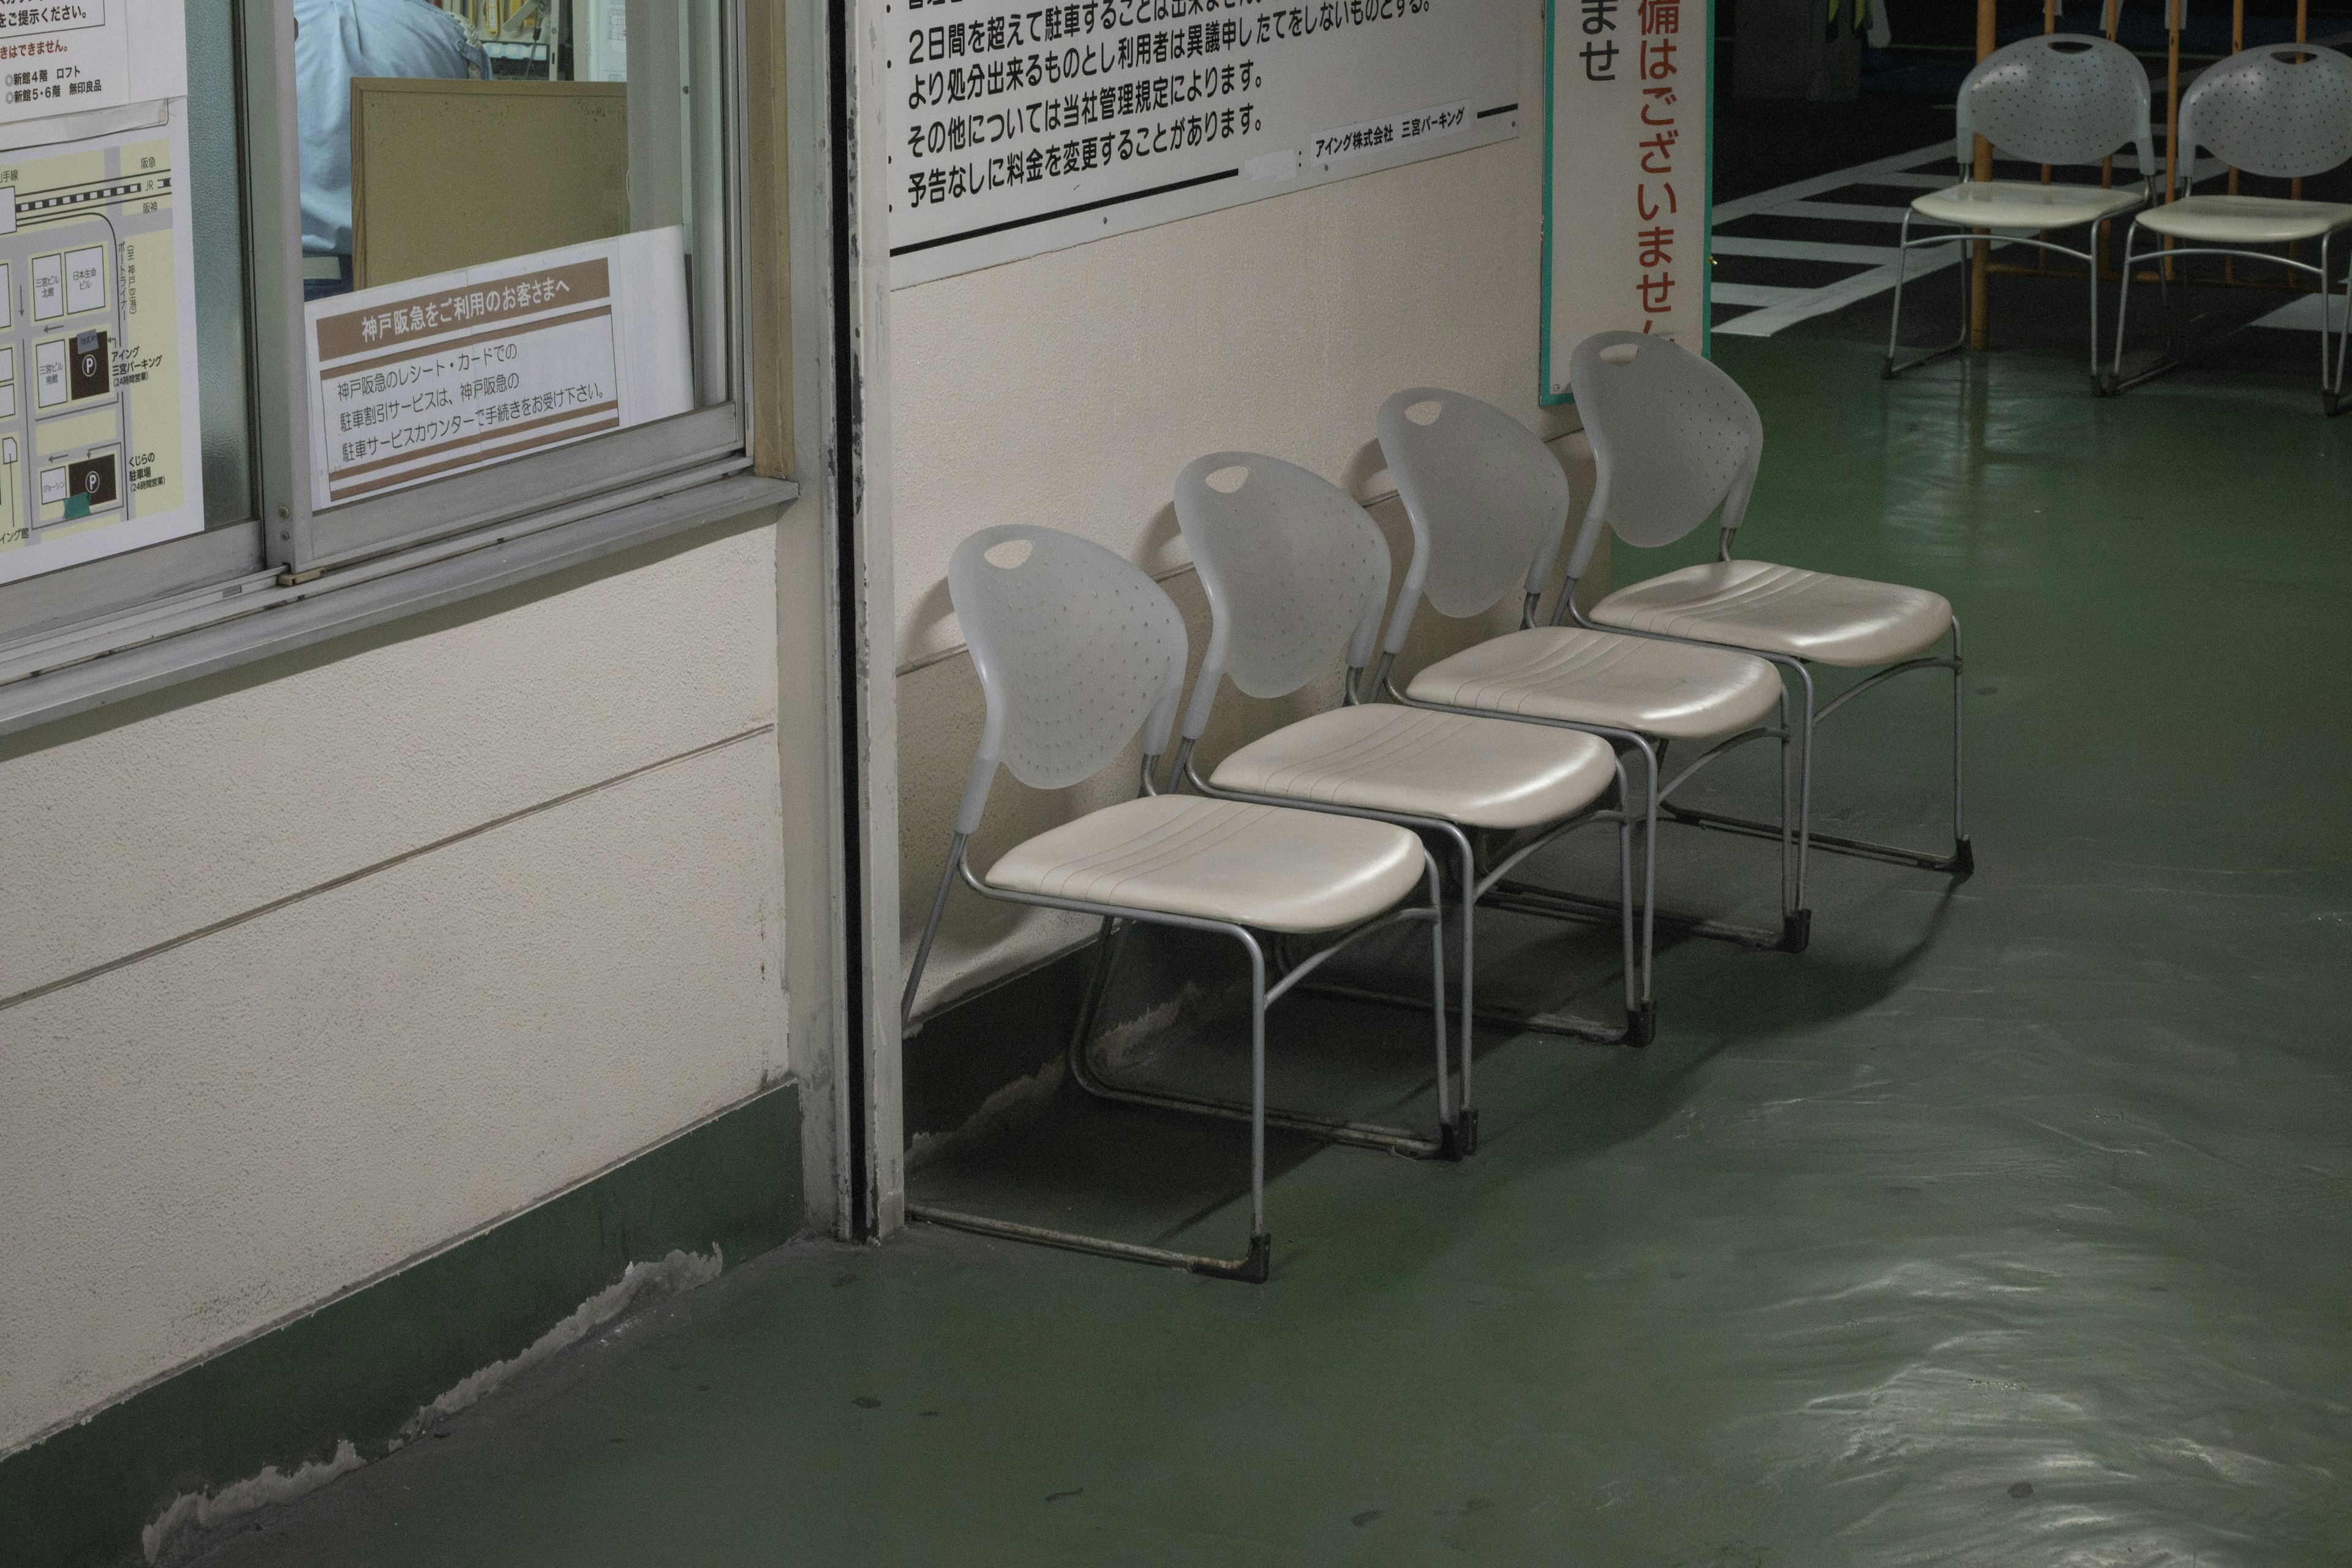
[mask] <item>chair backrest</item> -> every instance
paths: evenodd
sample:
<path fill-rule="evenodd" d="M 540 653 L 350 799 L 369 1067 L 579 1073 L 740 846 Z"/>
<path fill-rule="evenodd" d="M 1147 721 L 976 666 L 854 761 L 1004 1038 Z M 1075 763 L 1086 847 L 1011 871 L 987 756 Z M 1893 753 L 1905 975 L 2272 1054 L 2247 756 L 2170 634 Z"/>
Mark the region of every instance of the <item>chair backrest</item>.
<path fill-rule="evenodd" d="M 2302 45 L 2280 45 L 2241 51 L 2210 67 L 2189 86 L 2179 105 L 2181 144 L 2192 156 L 2181 162 L 2184 181 L 2193 167 L 2193 152 L 2200 145 L 2233 167 L 2268 177 L 2291 178 L 2324 174 L 2352 157 L 2352 59 L 2332 49 Z"/>
<path fill-rule="evenodd" d="M 1539 592 L 1558 554 L 1569 514 L 1571 493 L 1566 473 L 1542 440 L 1504 411 L 1465 394 L 1419 386 L 1395 394 L 1379 410 L 1380 444 L 1408 514 L 1415 548 L 1382 647 L 1388 656 L 1400 653 L 1423 595 L 1443 614 L 1459 618 L 1485 612 L 1516 586 L 1531 595 Z"/>
<path fill-rule="evenodd" d="M 1391 578 L 1387 542 L 1368 513 L 1344 490 L 1307 470 L 1263 454 L 1222 451 L 1201 458 L 1181 471 L 1175 489 L 1176 517 L 1212 606 L 1213 628 L 1181 732 L 1195 741 L 1204 732 L 1223 675 L 1253 698 L 1286 696 L 1331 666 L 1334 653 L 1346 638 L 1348 665 L 1360 668 L 1370 661 Z"/>
<path fill-rule="evenodd" d="M 1144 725 L 1148 755 L 1166 750 L 1184 676 L 1187 643 L 1181 615 L 1164 592 L 1139 567 L 1106 548 L 1066 532 L 1040 526 L 1007 525 L 981 531 L 958 546 L 949 567 L 950 594 L 985 693 L 986 720 L 956 827 L 961 834 L 976 830 L 999 763 L 1034 788 L 1062 788 L 1100 772 Z"/>
<path fill-rule="evenodd" d="M 1669 544 L 1696 528 L 1721 506 L 1725 531 L 1738 527 L 1758 470 L 1763 437 L 1761 416 L 1742 388 L 1718 367 L 1661 336 L 1624 331 L 1598 333 L 1581 342 L 1570 355 L 1570 383 L 1596 465 L 1596 485 L 1569 562 L 1570 579 L 1581 578 L 1605 527 L 1631 543 L 1646 547 Z"/>
<path fill-rule="evenodd" d="M 2128 142 L 2135 146 L 2144 178 L 2155 172 L 2150 119 L 2150 88 L 2146 69 L 2130 51 L 2106 38 L 2074 33 L 2034 36 L 2002 47 L 1980 60 L 1963 80 L 1956 102 L 1957 158 L 1964 168 L 1973 164 L 1975 135 L 1981 134 L 2003 153 L 2030 163 L 2061 164 L 2095 163 Z"/>

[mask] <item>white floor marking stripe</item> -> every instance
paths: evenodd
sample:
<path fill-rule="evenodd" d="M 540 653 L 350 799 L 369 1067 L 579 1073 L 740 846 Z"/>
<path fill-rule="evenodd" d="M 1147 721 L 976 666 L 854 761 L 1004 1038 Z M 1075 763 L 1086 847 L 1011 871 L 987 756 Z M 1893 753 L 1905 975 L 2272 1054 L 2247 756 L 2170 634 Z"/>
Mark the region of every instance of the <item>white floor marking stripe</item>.
<path fill-rule="evenodd" d="M 1852 182 L 1857 184 L 1934 190 L 1948 188 L 1959 182 L 1954 174 L 1928 174 L 1891 172 Z"/>
<path fill-rule="evenodd" d="M 1723 226 L 1760 216 L 1813 221 L 1899 225 L 1908 209 L 1904 206 L 1813 199 L 1851 186 L 1874 184 L 1902 189 L 1941 189 L 1958 182 L 1951 174 L 1922 172 L 1932 166 L 1953 170 L 1954 144 L 1943 142 L 1719 204 L 1714 210 L 1711 246 L 1713 255 L 1854 264 L 1868 269 L 1811 289 L 1725 282 L 1714 285 L 1714 299 L 1727 305 L 1758 307 L 1713 329 L 1731 335 L 1769 336 L 1789 326 L 1894 289 L 1895 251 L 1890 247 L 1724 234 Z M 1944 245 L 1913 250 L 1907 269 L 1910 279 L 1923 278 L 1958 266 L 1969 253 L 1963 245 Z M 2263 319 L 2264 325 L 2317 327 L 2317 306 L 2302 301 L 2307 320 L 2289 320 L 2294 305 Z M 2136 155 L 2126 152 L 2116 158 L 2116 170 L 2126 181 L 2139 171 Z M 2197 162 L 2195 177 L 2207 178 L 2225 166 L 2210 157 Z M 1994 231 L 2005 238 L 2024 231 Z"/>
<path fill-rule="evenodd" d="M 2274 329 L 2315 331 L 2321 330 L 2320 300 L 2317 294 L 2305 294 L 2254 321 L 2252 325 Z M 2339 329 L 2344 323 L 2346 300 L 2341 292 L 2331 296 L 2330 331 Z M 1717 297 L 1723 298 L 1724 285 L 1717 284 L 1713 289 Z"/>
<path fill-rule="evenodd" d="M 1809 295 L 1812 290 L 1805 289 L 1717 281 L 1710 285 L 1710 298 L 1714 303 L 1742 306 L 1765 307 L 1777 305 Z"/>
<path fill-rule="evenodd" d="M 1860 181 L 1870 175 L 1911 169 L 1940 159 L 1950 160 L 1954 143 L 1946 139 L 1929 146 L 1853 167 L 1802 180 L 1758 194 L 1716 205 L 1712 221 L 1718 226 L 1763 212 L 1784 203 L 1823 194 Z"/>
<path fill-rule="evenodd" d="M 1715 255 L 1849 263 L 1866 266 L 1886 265 L 1895 259 L 1895 248 L 1891 246 L 1868 246 L 1759 237 L 1717 234 L 1712 237 L 1712 250 Z"/>
<path fill-rule="evenodd" d="M 1833 311 L 1894 288 L 1896 269 L 1890 265 L 1872 268 L 1822 288 L 1806 291 L 1802 299 L 1759 310 L 1713 326 L 1714 332 L 1734 335 L 1769 336 L 1797 322 Z M 1906 287 L 1915 285 L 1925 276 L 1943 271 L 1958 264 L 1967 255 L 1967 246 L 1955 245 L 1913 254 Z"/>
<path fill-rule="evenodd" d="M 1778 217 L 1807 217 L 1829 221 L 1901 224 L 1909 210 L 1907 206 L 1899 206 L 1801 200 L 1787 203 L 1770 209 L 1767 216 Z"/>

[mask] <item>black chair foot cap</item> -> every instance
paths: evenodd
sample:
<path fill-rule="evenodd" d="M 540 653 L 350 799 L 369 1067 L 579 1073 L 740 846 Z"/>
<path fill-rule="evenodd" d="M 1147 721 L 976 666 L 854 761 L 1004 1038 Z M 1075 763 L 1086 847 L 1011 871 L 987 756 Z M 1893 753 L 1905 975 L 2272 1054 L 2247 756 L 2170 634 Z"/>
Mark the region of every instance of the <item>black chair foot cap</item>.
<path fill-rule="evenodd" d="M 1781 951 L 1792 953 L 1803 953 L 1810 945 L 1811 916 L 1811 909 L 1801 909 L 1784 915 L 1782 938 L 1780 946 Z"/>
<path fill-rule="evenodd" d="M 1646 1047 L 1654 1040 L 1656 1033 L 1656 1005 L 1653 1002 L 1644 1002 L 1628 1014 L 1624 1043 L 1633 1048 Z"/>
<path fill-rule="evenodd" d="M 1264 1285 L 1270 1279 L 1271 1242 L 1270 1234 L 1253 1234 L 1245 1259 L 1237 1265 L 1202 1262 L 1190 1265 L 1190 1271 L 1203 1277 Z"/>
<path fill-rule="evenodd" d="M 1478 1113 L 1475 1109 L 1465 1109 L 1458 1113 L 1453 1121 L 1444 1125 L 1441 1131 L 1439 1157 L 1448 1161 L 1458 1162 L 1475 1154 L 1477 1144 Z"/>
<path fill-rule="evenodd" d="M 1964 837 L 1956 841 L 1954 853 L 1949 863 L 1949 868 L 1952 874 L 1964 877 L 1971 875 L 1975 869 L 1971 839 Z"/>

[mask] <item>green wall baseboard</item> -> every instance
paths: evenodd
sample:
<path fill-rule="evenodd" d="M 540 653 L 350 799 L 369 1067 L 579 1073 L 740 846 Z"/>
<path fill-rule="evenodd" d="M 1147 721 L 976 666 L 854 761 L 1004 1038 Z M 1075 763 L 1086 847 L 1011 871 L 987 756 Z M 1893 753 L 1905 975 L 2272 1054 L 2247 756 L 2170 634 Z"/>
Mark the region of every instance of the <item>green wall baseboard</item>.
<path fill-rule="evenodd" d="M 0 1462 L 0 1558 L 32 1568 L 90 1568 L 144 1560 L 141 1531 L 181 1495 L 210 1493 L 273 1468 L 284 1472 L 331 1460 L 346 1439 L 368 1460 L 381 1457 L 416 1411 L 473 1373 L 517 1355 L 635 1263 L 657 1261 L 674 1250 L 708 1254 L 716 1247 L 730 1268 L 786 1241 L 804 1227 L 799 1090 L 786 1083 L 552 1199 L 298 1320 L 197 1364 Z"/>

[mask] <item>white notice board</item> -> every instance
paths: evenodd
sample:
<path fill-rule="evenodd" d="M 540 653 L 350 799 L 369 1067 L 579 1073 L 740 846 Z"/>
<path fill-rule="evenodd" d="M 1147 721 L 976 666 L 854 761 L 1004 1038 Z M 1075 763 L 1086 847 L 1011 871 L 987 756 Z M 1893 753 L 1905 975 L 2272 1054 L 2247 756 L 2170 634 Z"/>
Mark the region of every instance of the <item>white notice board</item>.
<path fill-rule="evenodd" d="M 1547 405 L 1571 402 L 1568 368 L 1574 346 L 1595 332 L 1618 329 L 1655 332 L 1699 353 L 1709 352 L 1713 0 L 1549 0 L 1547 12 L 1547 149 L 1539 391 Z"/>
<path fill-rule="evenodd" d="M 184 95 L 186 68 L 183 0 L 10 0 L 0 7 L 0 123 L 52 117 Z"/>
<path fill-rule="evenodd" d="M 694 404 L 682 230 L 674 226 L 582 244 L 312 301 L 305 307 L 314 508 L 320 510 L 486 466 L 503 459 L 687 412 Z"/>
<path fill-rule="evenodd" d="M 1510 138 L 1518 132 L 1520 10 L 1517 0 L 893 0 L 885 43 L 890 108 L 889 236 L 892 287 L 903 287 L 1340 178 Z"/>

